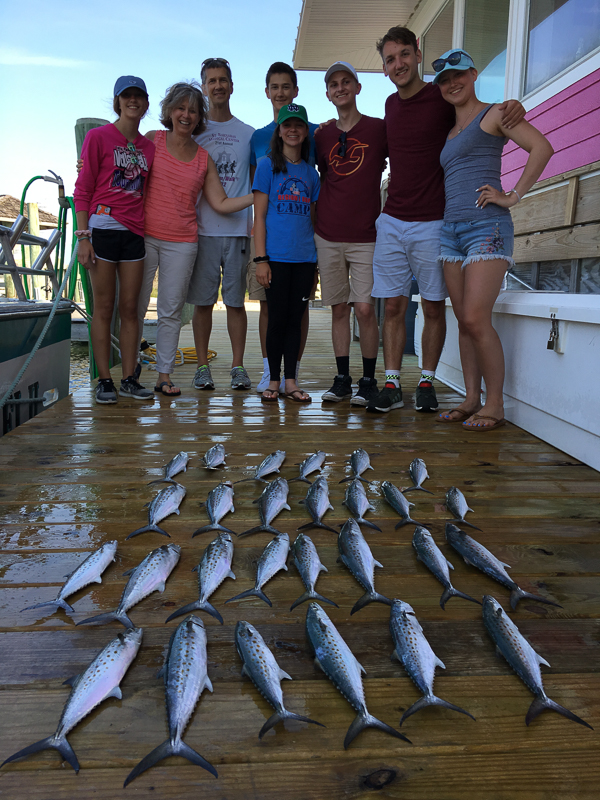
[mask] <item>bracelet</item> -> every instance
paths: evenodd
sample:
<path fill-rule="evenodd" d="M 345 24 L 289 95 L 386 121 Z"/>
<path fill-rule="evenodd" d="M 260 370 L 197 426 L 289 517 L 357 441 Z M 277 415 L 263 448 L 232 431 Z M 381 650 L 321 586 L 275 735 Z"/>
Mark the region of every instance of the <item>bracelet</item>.
<path fill-rule="evenodd" d="M 514 188 L 508 192 L 506 192 L 504 193 L 508 196 L 513 193 L 515 193 L 518 199 L 517 201 L 518 203 L 521 202 L 522 198 L 518 192 Z"/>
<path fill-rule="evenodd" d="M 267 255 L 263 256 L 259 256 L 254 258 L 253 261 L 255 263 L 267 262 L 271 260 L 270 259 Z"/>
<path fill-rule="evenodd" d="M 93 232 L 89 229 L 83 229 L 81 230 L 76 230 L 75 232 L 75 236 L 78 237 L 84 235 L 87 237 L 91 237 Z"/>
<path fill-rule="evenodd" d="M 83 240 L 86 240 L 91 241 L 91 236 L 79 236 L 78 238 L 77 236 L 77 241 L 80 242 Z"/>

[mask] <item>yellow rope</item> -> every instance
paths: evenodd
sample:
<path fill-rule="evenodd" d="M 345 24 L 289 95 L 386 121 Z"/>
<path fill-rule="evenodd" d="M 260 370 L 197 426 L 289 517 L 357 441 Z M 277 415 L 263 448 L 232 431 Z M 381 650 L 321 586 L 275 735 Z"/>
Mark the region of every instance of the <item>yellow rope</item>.
<path fill-rule="evenodd" d="M 197 363 L 197 358 L 196 349 L 191 347 L 185 348 L 178 348 L 175 365 L 177 366 L 186 363 Z M 153 346 L 149 346 L 144 352 L 145 357 L 151 356 L 154 361 L 156 361 L 156 348 Z M 216 351 L 208 350 L 208 361 L 214 359 L 217 355 Z"/>

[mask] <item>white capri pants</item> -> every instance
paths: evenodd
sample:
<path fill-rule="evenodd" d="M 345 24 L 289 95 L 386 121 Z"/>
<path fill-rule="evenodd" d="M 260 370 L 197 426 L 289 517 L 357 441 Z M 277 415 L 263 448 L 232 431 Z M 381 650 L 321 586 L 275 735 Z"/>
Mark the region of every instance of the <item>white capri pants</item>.
<path fill-rule="evenodd" d="M 144 318 L 149 304 L 155 273 L 159 270 L 157 301 L 157 372 L 171 374 L 174 368 L 181 324 L 181 314 L 186 298 L 191 274 L 195 263 L 198 246 L 196 242 L 172 242 L 145 235 L 146 254 L 143 281 L 138 303 L 138 313 L 140 340 L 142 335 Z"/>

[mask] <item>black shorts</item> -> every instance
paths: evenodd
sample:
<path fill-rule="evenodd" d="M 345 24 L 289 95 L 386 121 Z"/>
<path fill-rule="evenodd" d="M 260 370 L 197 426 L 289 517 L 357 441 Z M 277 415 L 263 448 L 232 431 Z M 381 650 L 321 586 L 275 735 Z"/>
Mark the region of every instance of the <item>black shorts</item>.
<path fill-rule="evenodd" d="M 92 245 L 96 256 L 102 260 L 113 263 L 143 261 L 146 254 L 144 237 L 126 230 L 115 230 L 99 228 L 93 228 L 92 233 Z"/>

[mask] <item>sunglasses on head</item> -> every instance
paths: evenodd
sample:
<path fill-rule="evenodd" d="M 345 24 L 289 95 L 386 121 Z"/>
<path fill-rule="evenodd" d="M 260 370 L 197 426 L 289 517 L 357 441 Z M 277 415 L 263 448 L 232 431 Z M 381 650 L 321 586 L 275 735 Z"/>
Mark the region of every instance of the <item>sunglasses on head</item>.
<path fill-rule="evenodd" d="M 340 135 L 338 141 L 340 143 L 340 147 L 337 152 L 340 157 L 345 157 L 347 150 L 347 132 L 343 131 Z"/>
<path fill-rule="evenodd" d="M 203 68 L 208 65 L 216 62 L 217 63 L 226 65 L 229 67 L 229 63 L 226 59 L 218 57 L 213 58 L 208 58 L 203 61 L 201 67 Z"/>
<path fill-rule="evenodd" d="M 470 59 L 470 56 L 462 50 L 458 50 L 451 53 L 448 57 L 436 59 L 432 64 L 433 69 L 437 73 L 442 71 L 446 65 L 453 66 L 457 66 L 461 62 L 463 55 Z"/>
<path fill-rule="evenodd" d="M 135 146 L 132 142 L 128 142 L 127 145 L 127 149 L 131 155 L 130 160 L 132 164 L 137 165 L 138 165 L 138 158 L 136 154 L 136 150 Z"/>

